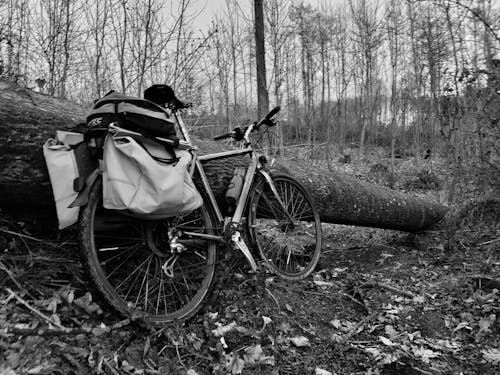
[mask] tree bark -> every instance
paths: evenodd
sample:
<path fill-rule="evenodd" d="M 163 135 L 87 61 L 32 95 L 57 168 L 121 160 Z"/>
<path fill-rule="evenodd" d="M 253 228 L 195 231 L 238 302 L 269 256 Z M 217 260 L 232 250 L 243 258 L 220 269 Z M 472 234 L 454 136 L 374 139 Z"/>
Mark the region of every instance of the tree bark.
<path fill-rule="evenodd" d="M 78 123 L 84 120 L 85 110 L 67 102 L 49 100 L 42 95 L 20 90 L 11 92 L 8 101 L 4 95 L 0 95 L 0 133 L 3 137 L 0 141 L 0 208 L 24 220 L 28 219 L 45 228 L 55 228 L 55 210 L 49 181 L 42 152 L 42 145 L 49 138 L 53 137 L 56 129 L 65 130 L 75 130 Z M 277 168 L 294 176 L 309 190 L 320 212 L 321 221 L 329 223 L 348 224 L 411 231 L 421 231 L 437 223 L 447 211 L 446 207 L 355 179 L 336 172 L 320 170 L 312 170 L 309 165 L 297 161 L 291 162 L 282 160 Z M 205 170 L 218 200 L 222 202 L 234 168 L 247 163 L 247 157 L 240 156 L 205 163 Z M 203 153 L 217 152 L 224 148 L 222 144 L 211 141 L 195 139 L 195 142 Z M 0 81 L 0 89 L 5 93 L 6 84 Z"/>
<path fill-rule="evenodd" d="M 264 25 L 263 4 L 263 0 L 254 0 L 255 24 L 256 58 L 257 79 L 258 101 L 258 113 L 260 119 L 269 111 L 269 100 L 267 88 L 266 77 L 265 52 Z"/>

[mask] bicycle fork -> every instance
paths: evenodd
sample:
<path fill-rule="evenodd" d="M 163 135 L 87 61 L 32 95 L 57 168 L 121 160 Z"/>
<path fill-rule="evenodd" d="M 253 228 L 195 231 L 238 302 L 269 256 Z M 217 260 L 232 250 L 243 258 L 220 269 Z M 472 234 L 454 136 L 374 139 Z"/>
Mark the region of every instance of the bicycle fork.
<path fill-rule="evenodd" d="M 257 162 L 253 160 L 250 164 L 245 177 L 245 182 L 240 195 L 239 201 L 234 214 L 232 218 L 226 218 L 223 230 L 227 233 L 226 237 L 222 236 L 201 233 L 189 232 L 183 232 L 183 234 L 193 238 L 222 242 L 229 240 L 229 244 L 235 249 L 241 251 L 249 263 L 254 273 L 258 267 L 254 257 L 251 252 L 248 246 L 242 237 L 239 228 L 243 215 L 246 203 L 257 167 Z M 263 169 L 259 169 L 258 173 L 262 175 L 274 198 L 278 205 L 280 213 L 284 215 L 287 220 L 289 225 L 293 226 L 294 222 L 293 218 L 279 194 L 270 174 Z M 274 208 L 274 206 L 268 197 L 264 196 L 264 200 L 266 201 L 277 217 L 279 217 L 279 213 Z"/>
<path fill-rule="evenodd" d="M 253 271 L 257 271 L 257 264 L 251 252 L 237 228 L 241 220 L 246 202 L 251 186 L 256 168 L 256 163 L 252 163 L 248 169 L 243 188 L 241 193 L 239 202 L 231 223 L 227 223 L 234 226 L 234 228 L 230 228 L 231 232 L 231 240 L 233 247 L 238 249 L 243 253 L 250 265 Z M 274 198 L 278 203 L 281 213 L 284 213 L 289 225 L 294 226 L 294 221 L 292 216 L 288 211 L 286 206 L 279 194 L 270 174 L 265 170 L 261 168 L 259 172 L 264 178 Z M 271 210 L 273 206 L 269 201 L 269 199 L 265 195 L 264 198 L 267 202 Z M 274 215 L 278 215 L 276 211 Z"/>

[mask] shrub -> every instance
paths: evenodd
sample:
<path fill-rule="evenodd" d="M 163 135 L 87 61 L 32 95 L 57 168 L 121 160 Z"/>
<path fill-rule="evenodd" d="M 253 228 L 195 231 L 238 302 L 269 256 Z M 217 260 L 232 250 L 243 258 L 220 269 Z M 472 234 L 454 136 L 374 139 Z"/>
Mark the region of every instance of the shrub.
<path fill-rule="evenodd" d="M 404 183 L 404 188 L 408 190 L 422 189 L 425 190 L 437 190 L 442 186 L 442 182 L 440 178 L 436 174 L 431 171 L 426 169 L 422 169 L 411 179 Z"/>

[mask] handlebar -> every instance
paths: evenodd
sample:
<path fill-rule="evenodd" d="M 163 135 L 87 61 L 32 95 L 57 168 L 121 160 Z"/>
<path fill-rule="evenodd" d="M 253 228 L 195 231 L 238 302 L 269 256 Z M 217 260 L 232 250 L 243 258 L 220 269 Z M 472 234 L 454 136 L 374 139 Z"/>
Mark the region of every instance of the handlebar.
<path fill-rule="evenodd" d="M 277 106 L 271 110 L 265 117 L 266 120 L 269 120 L 280 111 L 281 107 L 279 106 Z"/>
<path fill-rule="evenodd" d="M 280 106 L 276 106 L 258 122 L 251 125 L 253 130 L 258 130 L 263 123 L 269 127 L 276 125 L 275 121 L 272 121 L 272 117 L 276 115 L 280 111 L 281 107 Z M 228 138 L 233 138 L 237 140 L 241 140 L 244 138 L 245 134 L 248 129 L 248 127 L 241 128 L 237 127 L 238 128 L 234 128 L 232 132 L 227 133 L 215 136 L 213 139 L 216 141 Z"/>
<path fill-rule="evenodd" d="M 227 134 L 218 135 L 213 138 L 215 141 L 224 139 L 229 138 L 234 134 L 232 133 L 225 133 Z"/>

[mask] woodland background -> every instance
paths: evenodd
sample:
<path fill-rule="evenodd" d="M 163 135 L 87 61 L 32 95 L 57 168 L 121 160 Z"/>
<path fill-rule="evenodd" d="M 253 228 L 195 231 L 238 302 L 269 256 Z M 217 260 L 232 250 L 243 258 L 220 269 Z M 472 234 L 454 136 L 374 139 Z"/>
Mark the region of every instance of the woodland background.
<path fill-rule="evenodd" d="M 302 157 L 329 161 L 337 155 L 351 153 L 354 147 L 363 156 L 367 146 L 383 146 L 393 158 L 411 155 L 422 156 L 426 150 L 446 156 L 452 176 L 448 187 L 447 200 L 454 201 L 457 181 L 467 176 L 486 188 L 498 185 L 499 165 L 500 15 L 500 4 L 492 0 L 373 0 L 324 1 L 314 6 L 292 0 L 269 0 L 264 3 L 268 93 L 271 105 L 282 105 L 282 123 L 272 141 L 275 152 L 287 156 L 305 147 Z M 183 97 L 195 103 L 189 122 L 197 135 L 210 136 L 256 117 L 257 98 L 253 8 L 250 2 L 227 1 L 205 31 L 197 26 L 206 16 L 201 1 L 181 0 L 170 2 L 158 0 L 2 0 L 0 4 L 0 73 L 2 77 L 50 95 L 77 101 L 87 106 L 112 88 L 138 97 L 152 83 L 168 83 Z"/>
<path fill-rule="evenodd" d="M 99 299 L 82 270 L 75 231 L 38 230 L 28 221 L 0 206 L 0 374 L 7 374 L 227 374 L 382 374 L 498 374 L 500 366 L 500 197 L 500 2 L 493 0 L 346 0 L 303 3 L 289 0 L 264 0 L 267 92 L 270 106 L 281 105 L 280 126 L 265 142 L 279 160 L 327 174 L 329 168 L 357 178 L 447 204 L 450 209 L 440 226 L 419 234 L 323 223 L 323 246 L 321 260 L 312 276 L 299 282 L 286 282 L 263 271 L 250 275 L 243 259 L 235 254 L 225 263 L 220 287 L 205 308 L 189 322 L 161 327 L 147 327 L 122 319 Z M 257 118 L 258 103 L 253 1 L 227 0 L 208 28 L 202 0 L 0 0 L 0 162 L 7 166 L 0 172 L 0 187 L 14 179 L 27 189 L 12 189 L 4 196 L 18 195 L 28 203 L 41 178 L 35 167 L 44 168 L 40 147 L 46 140 L 48 127 L 68 129 L 84 119 L 94 100 L 112 89 L 139 96 L 151 83 L 167 83 L 195 106 L 185 112 L 192 133 L 207 138 Z"/>

